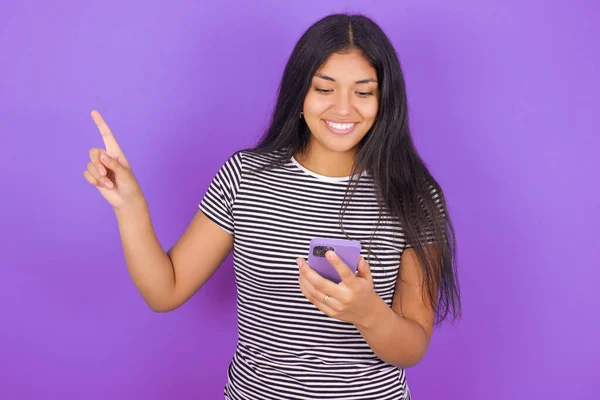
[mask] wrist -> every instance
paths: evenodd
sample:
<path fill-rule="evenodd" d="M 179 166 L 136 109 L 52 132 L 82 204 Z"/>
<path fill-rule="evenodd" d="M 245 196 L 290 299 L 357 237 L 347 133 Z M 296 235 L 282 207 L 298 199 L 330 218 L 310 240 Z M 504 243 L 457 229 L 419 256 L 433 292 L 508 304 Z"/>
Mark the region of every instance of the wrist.
<path fill-rule="evenodd" d="M 369 299 L 367 308 L 367 312 L 355 325 L 360 329 L 372 329 L 377 326 L 377 324 L 386 319 L 386 314 L 391 311 L 393 312 L 388 306 L 385 302 L 377 293 L 373 291 L 372 295 Z"/>
<path fill-rule="evenodd" d="M 148 213 L 148 206 L 143 196 L 135 200 L 118 206 L 112 207 L 118 219 L 119 218 L 127 218 L 131 216 L 139 216 Z"/>

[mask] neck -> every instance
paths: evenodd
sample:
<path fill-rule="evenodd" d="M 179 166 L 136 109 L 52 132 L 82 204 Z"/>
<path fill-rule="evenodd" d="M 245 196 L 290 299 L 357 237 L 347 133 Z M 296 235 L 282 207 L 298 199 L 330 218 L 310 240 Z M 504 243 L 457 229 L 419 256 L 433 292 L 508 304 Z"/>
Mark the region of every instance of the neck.
<path fill-rule="evenodd" d="M 351 175 L 356 150 L 353 149 L 346 152 L 334 152 L 319 146 L 309 146 L 309 150 L 302 152 L 297 152 L 294 156 L 297 161 L 303 166 L 309 170 L 321 175 L 331 177 L 345 177 Z"/>

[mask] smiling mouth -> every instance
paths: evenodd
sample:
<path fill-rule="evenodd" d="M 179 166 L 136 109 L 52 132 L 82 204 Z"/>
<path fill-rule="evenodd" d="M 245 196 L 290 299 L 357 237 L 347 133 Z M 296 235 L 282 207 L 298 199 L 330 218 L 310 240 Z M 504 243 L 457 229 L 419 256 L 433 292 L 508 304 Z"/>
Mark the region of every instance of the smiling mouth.
<path fill-rule="evenodd" d="M 324 120 L 325 124 L 332 133 L 339 134 L 347 134 L 353 131 L 357 125 L 357 123 L 353 122 L 349 122 L 343 123 Z"/>

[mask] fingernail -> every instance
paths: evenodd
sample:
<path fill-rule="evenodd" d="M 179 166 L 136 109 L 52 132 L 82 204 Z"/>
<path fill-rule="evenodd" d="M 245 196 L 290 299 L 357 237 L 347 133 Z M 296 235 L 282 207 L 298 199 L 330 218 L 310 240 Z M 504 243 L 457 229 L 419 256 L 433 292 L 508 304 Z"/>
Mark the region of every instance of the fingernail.
<path fill-rule="evenodd" d="M 113 187 L 113 183 L 110 181 L 106 181 L 108 182 L 105 182 L 104 186 L 109 189 L 111 189 Z"/>
<path fill-rule="evenodd" d="M 109 158 L 106 153 L 102 153 L 101 156 L 102 161 L 107 162 L 109 161 Z"/>
<path fill-rule="evenodd" d="M 101 176 L 105 176 L 106 175 L 106 171 L 104 167 L 100 166 L 98 167 L 98 171 Z"/>
<path fill-rule="evenodd" d="M 335 254 L 332 250 L 328 250 L 330 251 L 327 251 L 326 255 L 327 259 L 331 260 L 334 259 L 335 255 Z"/>
<path fill-rule="evenodd" d="M 300 267 L 302 266 L 302 261 L 300 260 L 296 260 L 297 265 Z"/>

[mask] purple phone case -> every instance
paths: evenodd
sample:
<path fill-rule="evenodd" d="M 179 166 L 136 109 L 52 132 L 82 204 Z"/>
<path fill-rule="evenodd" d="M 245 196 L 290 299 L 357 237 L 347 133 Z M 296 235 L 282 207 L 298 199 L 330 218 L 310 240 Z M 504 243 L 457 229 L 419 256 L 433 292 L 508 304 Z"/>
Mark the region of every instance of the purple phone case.
<path fill-rule="evenodd" d="M 315 247 L 322 246 L 331 247 L 334 251 L 352 271 L 355 274 L 357 270 L 361 249 L 361 243 L 358 241 L 342 239 L 318 238 L 314 238 L 310 242 L 308 261 L 309 266 L 316 271 L 322 276 L 336 283 L 340 283 L 341 279 L 336 270 L 324 256 L 315 255 L 314 252 Z"/>

